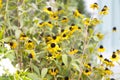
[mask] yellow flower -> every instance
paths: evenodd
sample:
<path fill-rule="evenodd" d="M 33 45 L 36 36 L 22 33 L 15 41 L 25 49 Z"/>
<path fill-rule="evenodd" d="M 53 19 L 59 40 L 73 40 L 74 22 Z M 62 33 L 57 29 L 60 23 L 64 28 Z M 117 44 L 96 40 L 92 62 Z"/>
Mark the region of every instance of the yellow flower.
<path fill-rule="evenodd" d="M 83 24 L 87 26 L 90 26 L 90 19 L 88 18 L 84 18 L 83 20 Z"/>
<path fill-rule="evenodd" d="M 56 43 L 60 42 L 60 36 L 55 36 L 57 35 L 53 36 L 52 35 L 51 41 L 50 39 L 49 43 L 55 42 Z"/>
<path fill-rule="evenodd" d="M 116 53 L 119 54 L 120 54 L 120 50 L 117 50 Z"/>
<path fill-rule="evenodd" d="M 59 15 L 65 12 L 64 11 L 61 7 L 59 7 L 56 13 L 57 14 Z"/>
<path fill-rule="evenodd" d="M 103 34 L 99 32 L 95 35 L 97 36 L 99 40 L 102 40 L 104 38 L 104 34 Z"/>
<path fill-rule="evenodd" d="M 97 3 L 93 3 L 95 4 L 91 4 L 90 7 L 90 8 L 94 9 L 98 9 L 99 7 Z"/>
<path fill-rule="evenodd" d="M 42 27 L 46 24 L 44 22 L 40 22 L 38 26 L 41 27 Z"/>
<path fill-rule="evenodd" d="M 89 64 L 84 64 L 85 67 L 89 69 L 91 68 L 91 63 L 87 63 Z"/>
<path fill-rule="evenodd" d="M 53 55 L 54 58 L 57 59 L 61 58 L 61 53 L 60 52 L 62 51 L 59 51 L 54 54 Z"/>
<path fill-rule="evenodd" d="M 34 49 L 35 45 L 34 44 L 31 40 L 28 40 L 25 44 L 25 48 L 29 50 Z"/>
<path fill-rule="evenodd" d="M 102 7 L 104 8 L 98 13 L 101 15 L 107 15 L 108 14 L 108 10 L 109 10 L 107 6 Z"/>
<path fill-rule="evenodd" d="M 114 51 L 110 59 L 112 61 L 118 61 L 120 59 L 119 55 L 115 52 Z"/>
<path fill-rule="evenodd" d="M 100 60 L 101 61 L 105 60 L 103 59 L 103 55 L 100 54 L 98 57 Z"/>
<path fill-rule="evenodd" d="M 64 33 L 64 34 L 61 35 L 61 39 L 63 40 L 67 40 L 68 39 L 68 35 Z"/>
<path fill-rule="evenodd" d="M 73 14 L 75 17 L 79 17 L 84 18 L 84 16 L 77 10 L 76 9 L 73 13 Z"/>
<path fill-rule="evenodd" d="M 58 74 L 58 69 L 54 68 L 56 69 L 50 69 L 49 72 L 52 76 L 54 76 Z"/>
<path fill-rule="evenodd" d="M 15 49 L 17 47 L 17 43 L 14 41 L 10 42 L 9 43 L 9 44 L 11 48 L 11 49 Z"/>
<path fill-rule="evenodd" d="M 51 43 L 50 42 L 52 39 L 53 38 L 49 35 L 48 34 L 45 38 L 45 42 L 47 43 Z"/>
<path fill-rule="evenodd" d="M 77 53 L 78 51 L 78 50 L 73 48 L 73 50 L 72 48 L 68 54 L 71 54 L 72 55 Z"/>
<path fill-rule="evenodd" d="M 111 75 L 113 72 L 107 68 L 105 68 L 105 72 L 104 70 L 105 75 Z"/>
<path fill-rule="evenodd" d="M 2 0 L 0 0 L 0 8 L 2 8 Z"/>
<path fill-rule="evenodd" d="M 91 74 L 91 71 L 87 69 L 83 72 L 83 73 L 88 76 Z"/>
<path fill-rule="evenodd" d="M 93 18 L 91 21 L 91 25 L 95 26 L 99 24 L 100 22 L 101 21 L 96 18 Z"/>
<path fill-rule="evenodd" d="M 61 57 L 61 53 L 59 52 L 57 52 L 53 54 L 51 53 L 50 53 L 46 56 L 46 60 L 47 59 L 51 60 L 58 59 Z"/>
<path fill-rule="evenodd" d="M 70 28 L 69 26 L 70 33 L 69 31 L 69 35 L 72 35 L 76 30 L 80 30 L 79 27 L 74 24 L 71 24 Z"/>
<path fill-rule="evenodd" d="M 45 25 L 51 28 L 53 28 L 53 26 L 51 22 L 51 21 L 47 22 L 46 21 Z"/>
<path fill-rule="evenodd" d="M 55 54 L 57 52 L 61 51 L 61 48 L 55 43 L 53 42 L 47 45 L 48 47 L 47 48 L 50 53 Z"/>
<path fill-rule="evenodd" d="M 115 66 L 112 61 L 109 61 L 107 65 L 107 66 L 114 67 Z"/>
<path fill-rule="evenodd" d="M 105 50 L 106 49 L 102 46 L 104 45 L 100 45 L 98 49 L 98 52 L 104 52 Z"/>
<path fill-rule="evenodd" d="M 113 32 L 116 32 L 117 30 L 116 26 L 115 28 L 114 26 L 112 29 Z"/>
<path fill-rule="evenodd" d="M 28 58 L 36 59 L 35 58 L 35 54 L 34 50 L 31 50 L 29 56 L 28 54 Z"/>
<path fill-rule="evenodd" d="M 25 34 L 21 33 L 20 36 L 20 38 L 18 39 L 23 40 L 27 40 L 28 38 Z"/>
<path fill-rule="evenodd" d="M 46 57 L 46 59 L 50 60 L 54 60 L 54 58 L 52 54 L 50 52 Z"/>
<path fill-rule="evenodd" d="M 50 19 L 55 20 L 56 20 L 58 19 L 58 15 L 55 13 L 54 13 L 50 15 Z"/>
<path fill-rule="evenodd" d="M 114 66 L 113 62 L 106 58 L 105 58 L 103 62 L 105 65 L 106 63 L 106 67 L 107 66 L 113 67 Z"/>
<path fill-rule="evenodd" d="M 68 18 L 64 17 L 61 21 L 63 23 L 64 23 L 68 22 Z"/>
<path fill-rule="evenodd" d="M 49 8 L 44 8 L 44 12 L 48 13 L 49 14 L 53 14 L 53 12 L 51 8 L 52 7 L 47 7 Z"/>

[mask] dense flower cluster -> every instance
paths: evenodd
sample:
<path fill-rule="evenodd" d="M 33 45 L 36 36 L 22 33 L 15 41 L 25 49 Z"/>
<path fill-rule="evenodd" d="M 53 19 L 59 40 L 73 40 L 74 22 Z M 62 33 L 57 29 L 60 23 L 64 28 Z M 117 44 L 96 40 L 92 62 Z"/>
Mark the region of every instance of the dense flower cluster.
<path fill-rule="evenodd" d="M 98 48 L 99 41 L 103 40 L 104 36 L 101 32 L 95 33 L 94 29 L 95 27 L 96 26 L 102 22 L 99 18 L 86 16 L 86 14 L 82 14 L 79 9 L 75 5 L 75 8 L 71 8 L 74 6 L 71 6 L 69 2 L 63 3 L 64 2 L 55 1 L 55 2 L 51 4 L 55 6 L 49 6 L 43 5 L 46 1 L 39 0 L 35 3 L 31 1 L 27 0 L 23 1 L 24 2 L 18 0 L 17 5 L 10 8 L 12 12 L 16 12 L 15 14 L 11 14 L 8 7 L 6 9 L 8 13 L 2 16 L 3 20 L 2 24 L 0 24 L 0 31 L 1 29 L 0 36 L 0 54 L 4 54 L 4 57 L 10 58 L 14 65 L 18 64 L 18 70 L 14 70 L 13 75 L 15 80 L 23 79 L 24 80 L 92 80 L 94 77 L 94 80 L 110 80 L 110 76 L 114 73 L 111 71 L 111 67 L 114 67 L 114 62 L 117 62 L 119 59 L 119 55 L 120 51 L 118 50 L 112 54 L 110 58 L 109 59 L 105 58 L 104 57 L 102 53 L 106 50 L 102 44 Z M 109 11 L 109 8 L 105 5 L 101 11 L 97 11 L 99 16 L 107 15 Z M 98 10 L 100 8 L 98 4 L 99 3 L 94 3 L 89 6 L 94 10 Z M 8 6 L 11 4 L 14 4 L 14 2 L 7 0 L 7 2 L 6 6 Z M 0 67 L 1 72 L 0 75 L 4 74 L 3 67 Z M 113 27 L 113 32 L 115 32 L 117 28 Z M 2 58 L 0 61 L 0 66 L 4 64 L 2 64 Z M 2 1 L 0 0 L 0 6 L 2 5 Z M 98 63 L 94 61 L 98 61 L 100 63 Z M 5 17 L 9 16 L 8 19 Z M 0 7 L 0 8 L 4 8 L 5 7 Z M 12 9 L 15 8 L 15 10 Z"/>

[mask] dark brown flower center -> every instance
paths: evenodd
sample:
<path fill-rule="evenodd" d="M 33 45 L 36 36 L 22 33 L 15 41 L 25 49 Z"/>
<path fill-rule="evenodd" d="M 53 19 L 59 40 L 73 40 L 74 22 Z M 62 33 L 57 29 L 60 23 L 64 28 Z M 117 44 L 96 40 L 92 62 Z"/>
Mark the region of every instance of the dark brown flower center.
<path fill-rule="evenodd" d="M 103 45 L 100 45 L 100 49 L 103 49 Z"/>
<path fill-rule="evenodd" d="M 47 9 L 48 11 L 52 11 L 51 7 L 48 7 Z"/>
<path fill-rule="evenodd" d="M 100 55 L 101 58 L 104 56 Z"/>
<path fill-rule="evenodd" d="M 85 70 L 85 72 L 89 72 L 89 70 Z"/>
<path fill-rule="evenodd" d="M 63 34 L 63 37 L 66 37 L 66 34 Z"/>
<path fill-rule="evenodd" d="M 55 36 L 51 37 L 55 40 L 57 37 Z"/>
<path fill-rule="evenodd" d="M 68 76 L 67 76 L 63 79 L 65 80 L 69 80 Z"/>
<path fill-rule="evenodd" d="M 51 43 L 51 47 L 54 48 L 56 46 L 55 43 Z"/>
<path fill-rule="evenodd" d="M 13 42 L 10 42 L 10 46 L 13 46 Z"/>
<path fill-rule="evenodd" d="M 112 58 L 116 58 L 116 55 L 114 54 L 113 53 Z"/>

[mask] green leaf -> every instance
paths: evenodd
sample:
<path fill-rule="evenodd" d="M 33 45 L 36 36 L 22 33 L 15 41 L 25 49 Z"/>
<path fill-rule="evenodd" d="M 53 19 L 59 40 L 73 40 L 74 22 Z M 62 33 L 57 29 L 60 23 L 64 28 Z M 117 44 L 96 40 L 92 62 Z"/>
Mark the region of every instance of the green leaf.
<path fill-rule="evenodd" d="M 4 28 L 0 28 L 0 39 L 4 38 L 3 37 L 3 33 L 4 35 L 5 28 L 3 27 Z"/>
<path fill-rule="evenodd" d="M 80 71 L 80 69 L 79 65 L 78 65 L 74 62 L 71 63 L 71 64 L 76 70 Z"/>
<path fill-rule="evenodd" d="M 30 73 L 27 75 L 30 79 L 35 80 L 39 80 L 38 74 L 37 76 L 35 73 Z"/>
<path fill-rule="evenodd" d="M 48 69 L 47 68 L 43 68 L 41 71 L 41 77 L 44 78 L 48 71 Z"/>
<path fill-rule="evenodd" d="M 17 39 L 20 37 L 21 30 L 16 30 L 15 33 L 16 40 Z"/>
<path fill-rule="evenodd" d="M 32 65 L 35 72 L 39 75 L 40 75 L 39 68 L 34 65 Z"/>
<path fill-rule="evenodd" d="M 62 60 L 65 65 L 68 66 L 68 58 L 66 54 L 63 54 L 62 56 Z"/>

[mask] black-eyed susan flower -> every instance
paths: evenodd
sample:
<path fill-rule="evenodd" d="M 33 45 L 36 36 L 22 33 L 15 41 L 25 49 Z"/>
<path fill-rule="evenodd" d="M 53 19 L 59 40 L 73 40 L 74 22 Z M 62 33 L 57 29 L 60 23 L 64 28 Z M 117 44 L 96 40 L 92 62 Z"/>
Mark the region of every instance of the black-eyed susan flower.
<path fill-rule="evenodd" d="M 80 31 L 82 30 L 80 26 L 78 26 L 78 31 L 82 32 Z"/>
<path fill-rule="evenodd" d="M 100 24 L 100 20 L 96 18 L 93 18 L 91 21 L 91 25 L 95 26 L 99 24 Z"/>
<path fill-rule="evenodd" d="M 61 21 L 63 23 L 64 23 L 68 22 L 68 18 L 67 17 L 63 17 Z"/>
<path fill-rule="evenodd" d="M 114 67 L 115 66 L 112 61 L 109 61 L 107 65 L 107 66 Z"/>
<path fill-rule="evenodd" d="M 58 14 L 61 14 L 65 11 L 61 8 L 63 7 L 59 7 L 57 11 Z"/>
<path fill-rule="evenodd" d="M 60 36 L 54 35 L 56 36 L 52 36 L 50 41 L 48 42 L 50 43 L 55 42 L 56 43 L 60 42 Z"/>
<path fill-rule="evenodd" d="M 29 56 L 28 54 L 28 58 L 35 59 L 35 54 L 34 50 L 31 50 Z"/>
<path fill-rule="evenodd" d="M 83 73 L 87 76 L 91 75 L 91 70 L 86 69 L 86 71 L 85 69 Z"/>
<path fill-rule="evenodd" d="M 44 12 L 48 13 L 49 14 L 53 14 L 52 8 L 50 7 L 46 8 L 44 8 Z"/>
<path fill-rule="evenodd" d="M 91 63 L 86 63 L 88 64 L 84 64 L 85 67 L 89 69 L 91 68 Z"/>
<path fill-rule="evenodd" d="M 104 45 L 100 45 L 98 49 L 98 52 L 104 52 L 105 50 L 106 49 L 102 46 Z"/>
<path fill-rule="evenodd" d="M 59 51 L 61 51 L 61 48 L 57 45 L 59 44 L 57 44 L 53 42 L 47 45 L 47 47 L 48 51 L 53 54 Z"/>
<path fill-rule="evenodd" d="M 69 30 L 63 29 L 61 29 L 61 34 L 67 34 Z"/>
<path fill-rule="evenodd" d="M 49 35 L 48 34 L 45 38 L 45 42 L 47 43 L 51 43 L 50 42 L 52 39 L 53 38 Z"/>
<path fill-rule="evenodd" d="M 94 9 L 98 9 L 99 8 L 98 3 L 94 3 L 90 5 L 90 8 Z"/>
<path fill-rule="evenodd" d="M 109 61 L 109 59 L 105 58 L 103 62 L 104 64 L 108 65 Z"/>
<path fill-rule="evenodd" d="M 51 28 L 53 28 L 53 25 L 51 21 L 49 21 L 45 23 L 45 25 Z"/>
<path fill-rule="evenodd" d="M 118 61 L 120 59 L 119 55 L 115 52 L 113 52 L 112 56 L 110 58 L 111 61 Z"/>
<path fill-rule="evenodd" d="M 42 27 L 46 24 L 44 22 L 40 22 L 38 26 L 41 27 Z"/>
<path fill-rule="evenodd" d="M 106 68 L 105 69 L 104 71 L 105 75 L 111 75 L 113 73 L 110 69 Z"/>
<path fill-rule="evenodd" d="M 82 22 L 83 22 L 84 25 L 89 26 L 90 26 L 90 19 L 88 18 L 84 18 Z"/>
<path fill-rule="evenodd" d="M 53 55 L 54 58 L 57 59 L 61 58 L 61 52 L 57 51 L 59 52 L 57 52 L 54 54 Z"/>
<path fill-rule="evenodd" d="M 67 33 L 62 33 L 60 34 L 61 40 L 67 40 L 69 37 Z"/>
<path fill-rule="evenodd" d="M 69 30 L 69 35 L 72 35 L 77 29 L 78 31 L 78 26 L 74 24 L 70 24 L 72 25 L 69 27 L 70 32 Z"/>
<path fill-rule="evenodd" d="M 105 35 L 100 32 L 99 32 L 95 35 L 97 36 L 99 40 L 103 40 L 104 36 Z"/>
<path fill-rule="evenodd" d="M 118 48 L 116 51 L 117 54 L 120 54 L 120 50 Z"/>
<path fill-rule="evenodd" d="M 50 19 L 55 20 L 56 20 L 58 19 L 58 15 L 55 13 L 54 13 L 50 15 Z"/>
<path fill-rule="evenodd" d="M 78 50 L 73 48 L 73 50 L 72 48 L 68 54 L 72 55 L 77 53 L 78 51 Z"/>
<path fill-rule="evenodd" d="M 25 34 L 21 33 L 20 36 L 20 38 L 18 39 L 23 40 L 27 40 L 28 38 Z"/>
<path fill-rule="evenodd" d="M 34 45 L 33 41 L 29 40 L 27 42 L 26 40 L 25 47 L 25 48 L 29 50 L 34 49 L 35 45 Z"/>
<path fill-rule="evenodd" d="M 114 66 L 113 62 L 106 58 L 103 60 L 104 65 L 105 64 L 107 65 L 105 66 L 113 67 Z"/>
<path fill-rule="evenodd" d="M 100 60 L 101 61 L 105 60 L 104 59 L 102 54 L 101 53 L 98 57 Z"/>
<path fill-rule="evenodd" d="M 98 13 L 101 15 L 107 15 L 108 13 L 109 8 L 105 5 L 101 11 Z"/>
<path fill-rule="evenodd" d="M 17 46 L 17 42 L 13 41 L 11 42 L 9 42 L 9 44 L 11 48 L 11 49 L 15 49 Z"/>
<path fill-rule="evenodd" d="M 73 13 L 73 14 L 75 17 L 79 17 L 84 18 L 84 16 L 77 10 L 76 9 Z"/>
<path fill-rule="evenodd" d="M 58 69 L 56 68 L 52 69 L 50 69 L 49 71 L 49 75 L 50 73 L 53 77 L 54 76 L 58 74 Z"/>
<path fill-rule="evenodd" d="M 54 58 L 52 54 L 50 52 L 46 57 L 46 59 L 50 60 L 54 60 Z"/>
<path fill-rule="evenodd" d="M 112 29 L 113 32 L 116 32 L 117 30 L 116 26 L 115 28 L 114 26 Z"/>

